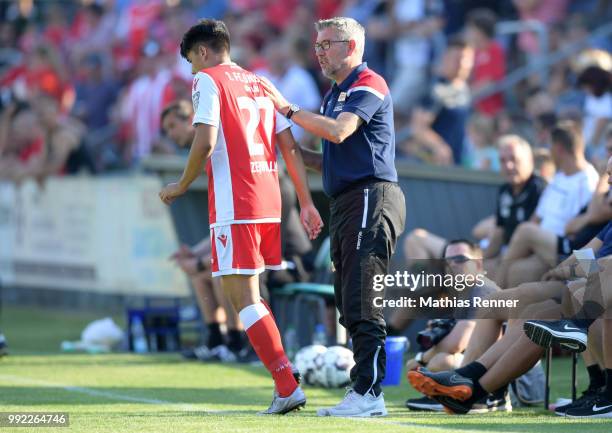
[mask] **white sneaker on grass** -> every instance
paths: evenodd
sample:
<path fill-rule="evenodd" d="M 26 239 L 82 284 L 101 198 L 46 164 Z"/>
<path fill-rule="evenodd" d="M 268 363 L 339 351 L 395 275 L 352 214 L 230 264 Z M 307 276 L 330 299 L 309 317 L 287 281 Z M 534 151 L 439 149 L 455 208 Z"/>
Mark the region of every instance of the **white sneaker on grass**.
<path fill-rule="evenodd" d="M 276 391 L 273 400 L 269 408 L 265 411 L 259 412 L 260 415 L 275 415 L 273 414 L 283 415 L 294 410 L 298 410 L 305 406 L 306 402 L 306 398 L 302 389 L 298 386 L 291 395 L 284 397 L 280 397 Z"/>
<path fill-rule="evenodd" d="M 329 408 L 317 409 L 317 416 L 354 417 L 372 417 L 387 416 L 387 411 L 385 405 L 383 393 L 376 397 L 369 393 L 362 395 L 355 392 L 352 388 L 348 388 L 343 400 L 336 406 Z"/>

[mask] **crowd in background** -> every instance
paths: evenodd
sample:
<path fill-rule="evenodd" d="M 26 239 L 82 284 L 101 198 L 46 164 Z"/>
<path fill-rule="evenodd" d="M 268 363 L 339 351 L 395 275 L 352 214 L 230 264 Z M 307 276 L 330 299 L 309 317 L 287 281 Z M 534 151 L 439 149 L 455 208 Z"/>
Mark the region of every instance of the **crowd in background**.
<path fill-rule="evenodd" d="M 320 74 L 312 46 L 316 19 L 349 15 L 366 27 L 366 62 L 389 81 L 394 104 L 398 159 L 438 165 L 459 165 L 475 169 L 499 170 L 497 137 L 516 132 L 528 140 L 545 160 L 549 141 L 547 132 L 558 119 L 569 118 L 581 121 L 588 159 L 596 163 L 605 162 L 604 130 L 612 120 L 611 36 L 594 37 L 592 31 L 609 22 L 612 7 L 607 0 L 196 0 L 21 0 L 0 3 L 0 177 L 14 180 L 75 172 L 86 169 L 94 173 L 132 168 L 151 153 L 168 154 L 180 151 L 160 130 L 160 115 L 165 106 L 180 99 L 190 99 L 191 67 L 178 53 L 182 33 L 200 17 L 224 19 L 232 35 L 232 59 L 242 66 L 269 77 L 290 101 L 315 112 L 330 83 Z M 536 20 L 546 25 L 549 47 L 545 51 L 535 33 L 501 34 L 499 22 Z M 503 82 L 511 72 L 526 66 L 535 68 L 527 78 L 504 90 L 491 93 L 490 87 Z M 548 54 L 576 45 L 573 55 L 552 64 L 547 77 L 540 73 L 541 60 Z M 316 149 L 320 143 L 300 129 L 294 132 L 302 144 Z"/>

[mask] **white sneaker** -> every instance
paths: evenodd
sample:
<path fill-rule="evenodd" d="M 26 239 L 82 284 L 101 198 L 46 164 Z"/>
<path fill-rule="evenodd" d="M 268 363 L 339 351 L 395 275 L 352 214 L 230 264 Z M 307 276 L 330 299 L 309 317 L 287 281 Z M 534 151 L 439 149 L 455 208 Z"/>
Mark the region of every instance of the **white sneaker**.
<path fill-rule="evenodd" d="M 283 415 L 294 410 L 298 410 L 306 405 L 306 398 L 304 393 L 300 387 L 298 386 L 292 394 L 287 397 L 280 397 L 276 392 L 270 407 L 265 411 L 259 412 L 260 415 L 269 415 L 276 414 Z"/>
<path fill-rule="evenodd" d="M 344 398 L 339 404 L 330 408 L 317 409 L 317 416 L 355 417 L 371 417 L 386 416 L 387 412 L 385 406 L 383 393 L 376 397 L 369 393 L 362 395 L 355 392 L 352 388 L 348 388 Z"/>

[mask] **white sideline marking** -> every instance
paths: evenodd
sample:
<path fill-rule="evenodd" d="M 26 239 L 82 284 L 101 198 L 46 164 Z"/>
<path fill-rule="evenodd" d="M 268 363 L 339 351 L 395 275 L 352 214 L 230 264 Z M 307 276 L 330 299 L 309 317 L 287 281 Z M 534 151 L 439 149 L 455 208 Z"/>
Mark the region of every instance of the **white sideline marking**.
<path fill-rule="evenodd" d="M 18 376 L 0 374 L 0 379 L 17 384 L 36 385 L 36 386 L 60 388 L 69 392 L 74 392 L 96 397 L 100 397 L 108 399 L 165 406 L 170 406 L 174 409 L 187 412 L 202 412 L 212 415 L 227 414 L 234 413 L 231 411 L 211 410 L 190 404 L 138 397 L 106 391 L 100 391 L 89 388 L 77 386 L 72 386 L 46 381 Z M 448 433 L 450 427 L 441 427 L 415 423 L 411 422 L 393 421 L 387 420 L 383 418 L 350 418 L 343 418 L 343 419 L 360 422 L 364 421 L 387 425 L 392 425 L 409 428 L 417 428 Z M 460 429 L 461 433 L 482 433 L 482 430 L 476 430 Z M 498 431 L 490 430 L 487 433 L 495 433 Z"/>
<path fill-rule="evenodd" d="M 21 384 L 34 385 L 44 387 L 51 387 L 60 388 L 69 392 L 74 392 L 96 397 L 108 398 L 109 399 L 156 405 L 167 405 L 172 406 L 176 409 L 189 412 L 204 412 L 208 414 L 219 414 L 230 413 L 227 411 L 221 411 L 206 409 L 196 405 L 142 397 L 138 397 L 106 391 L 101 391 L 85 387 L 75 386 L 71 386 L 58 383 L 18 376 L 10 375 L 0 375 L 0 379 L 17 384 Z"/>

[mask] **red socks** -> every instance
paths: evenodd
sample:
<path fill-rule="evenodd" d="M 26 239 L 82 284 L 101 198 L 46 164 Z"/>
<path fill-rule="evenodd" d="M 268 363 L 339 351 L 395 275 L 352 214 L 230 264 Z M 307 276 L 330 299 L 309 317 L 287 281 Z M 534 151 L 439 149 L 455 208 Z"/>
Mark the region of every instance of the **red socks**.
<path fill-rule="evenodd" d="M 292 373 L 291 364 L 284 351 L 279 331 L 274 320 L 267 307 L 262 303 L 256 303 L 246 307 L 239 312 L 239 315 L 247 335 L 257 355 L 262 362 L 271 373 L 275 383 L 278 392 L 281 397 L 286 397 L 293 393 L 298 385 Z"/>

